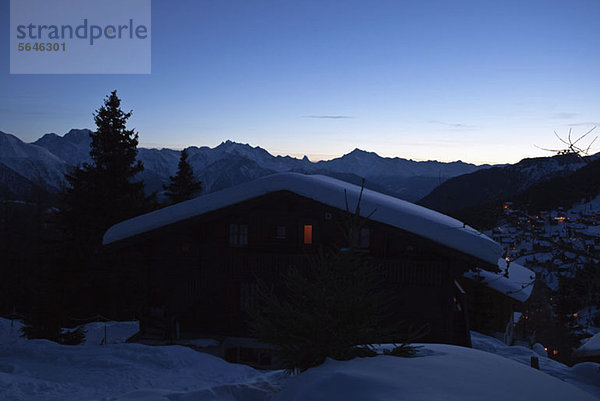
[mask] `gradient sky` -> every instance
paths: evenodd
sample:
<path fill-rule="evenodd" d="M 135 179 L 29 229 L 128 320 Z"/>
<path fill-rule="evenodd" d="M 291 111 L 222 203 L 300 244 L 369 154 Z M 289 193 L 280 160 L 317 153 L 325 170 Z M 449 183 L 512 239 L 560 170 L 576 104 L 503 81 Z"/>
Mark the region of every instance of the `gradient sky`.
<path fill-rule="evenodd" d="M 564 136 L 571 127 L 576 136 L 600 123 L 600 0 L 441 1 L 215 0 L 152 0 L 152 75 L 9 75 L 9 0 L 0 0 L 0 24 L 5 28 L 0 43 L 0 131 L 12 133 L 29 142 L 48 132 L 63 134 L 72 128 L 94 128 L 92 114 L 110 91 L 116 88 L 125 108 L 135 111 L 129 125 L 139 131 L 141 147 L 214 146 L 227 139 L 260 146 L 275 154 L 307 155 L 312 160 L 335 158 L 357 147 L 380 154 L 423 160 L 486 162 L 515 162 L 524 157 L 548 155 L 533 145 L 554 148 L 561 146 L 552 131 Z"/>

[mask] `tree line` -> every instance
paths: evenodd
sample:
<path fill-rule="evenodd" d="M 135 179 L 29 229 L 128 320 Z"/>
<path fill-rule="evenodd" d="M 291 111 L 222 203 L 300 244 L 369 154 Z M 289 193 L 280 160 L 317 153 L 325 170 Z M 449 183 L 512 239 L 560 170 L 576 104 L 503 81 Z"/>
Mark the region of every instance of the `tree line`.
<path fill-rule="evenodd" d="M 200 193 L 203 185 L 196 180 L 184 149 L 181 153 L 177 172 L 164 187 L 165 201 L 159 201 L 156 193 L 146 195 L 139 174 L 144 168 L 142 162 L 137 159 L 138 133 L 126 126 L 132 113 L 121 110 L 121 100 L 113 90 L 94 114 L 96 130 L 91 133 L 90 162 L 72 168 L 66 175 L 66 183 L 57 199 L 41 192 L 33 202 L 2 202 L 0 209 L 2 265 L 0 269 L 0 297 L 2 304 L 0 311 L 4 316 L 24 318 L 26 324 L 25 333 L 29 338 L 45 338 L 66 343 L 77 342 L 77 336 L 62 334 L 60 328 L 74 325 L 86 316 L 101 314 L 117 319 L 135 316 L 114 316 L 116 298 L 109 296 L 111 282 L 97 260 L 102 244 L 103 233 L 113 224 L 173 203 L 188 200 Z"/>

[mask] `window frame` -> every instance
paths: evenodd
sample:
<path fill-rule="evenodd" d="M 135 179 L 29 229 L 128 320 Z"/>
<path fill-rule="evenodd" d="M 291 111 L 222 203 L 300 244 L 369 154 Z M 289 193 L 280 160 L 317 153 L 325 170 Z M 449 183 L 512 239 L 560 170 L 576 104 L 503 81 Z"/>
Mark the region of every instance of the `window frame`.
<path fill-rule="evenodd" d="M 249 225 L 245 223 L 230 223 L 228 233 L 228 245 L 234 247 L 244 247 L 248 245 L 249 241 Z"/>

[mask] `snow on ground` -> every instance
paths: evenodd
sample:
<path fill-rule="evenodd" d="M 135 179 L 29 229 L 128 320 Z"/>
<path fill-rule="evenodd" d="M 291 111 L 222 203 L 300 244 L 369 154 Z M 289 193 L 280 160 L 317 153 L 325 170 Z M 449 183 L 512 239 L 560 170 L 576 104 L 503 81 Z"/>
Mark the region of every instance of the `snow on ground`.
<path fill-rule="evenodd" d="M 262 372 L 244 365 L 230 364 L 219 358 L 181 346 L 147 346 L 139 344 L 122 344 L 66 346 L 43 340 L 27 340 L 19 337 L 21 324 L 17 323 L 12 328 L 10 321 L 0 318 L 0 393 L 0 401 L 20 401 L 147 400 L 267 400 L 273 392 L 280 390 L 279 382 L 285 377 L 281 371 Z M 113 330 L 120 325 L 123 332 L 129 324 L 113 323 Z M 103 335 L 104 329 L 98 324 L 94 324 L 87 329 L 96 327 Z M 100 336 L 92 330 L 88 331 L 94 336 Z"/>
<path fill-rule="evenodd" d="M 261 371 L 242 365 L 231 364 L 213 356 L 180 346 L 151 346 L 121 343 L 135 327 L 135 323 L 125 322 L 94 323 L 86 325 L 88 339 L 84 345 L 64 346 L 44 340 L 27 340 L 20 337 L 21 323 L 0 318 L 0 401 L 89 401 L 93 400 L 112 401 L 262 401 L 325 400 L 330 401 L 453 400 L 562 400 L 577 401 L 598 400 L 593 394 L 600 396 L 599 364 L 586 363 L 570 368 L 544 357 L 540 357 L 541 372 L 528 366 L 530 355 L 538 355 L 526 347 L 509 347 L 492 338 L 473 332 L 474 349 L 434 344 L 423 345 L 417 358 L 403 358 L 384 356 L 342 362 L 329 360 L 323 365 L 290 378 L 280 371 Z M 107 326 L 107 345 L 99 345 Z"/>
<path fill-rule="evenodd" d="M 107 322 L 99 322 L 89 323 L 84 326 L 86 332 L 85 345 L 100 345 L 106 342 L 106 344 L 112 344 L 123 343 L 139 331 L 139 322 L 114 322 L 111 321 Z"/>
<path fill-rule="evenodd" d="M 500 356 L 474 349 L 440 344 L 426 344 L 419 352 L 421 356 L 413 358 L 402 358 L 387 356 L 357 359 L 344 362 L 329 360 L 322 365 L 290 379 L 283 391 L 273 398 L 277 401 L 322 401 L 405 400 L 485 401 L 578 400 L 597 400 L 594 396 L 544 373 Z"/>
<path fill-rule="evenodd" d="M 600 400 L 600 364 L 594 363 L 586 363 L 578 364 L 571 368 L 559 362 L 549 358 L 541 356 L 533 350 L 523 346 L 508 346 L 500 340 L 475 332 L 471 332 L 472 347 L 484 351 L 498 355 L 515 361 L 525 365 L 530 366 L 531 360 L 531 356 L 537 356 L 539 359 L 539 365 L 541 371 L 574 385 L 590 393 L 596 395 Z"/>

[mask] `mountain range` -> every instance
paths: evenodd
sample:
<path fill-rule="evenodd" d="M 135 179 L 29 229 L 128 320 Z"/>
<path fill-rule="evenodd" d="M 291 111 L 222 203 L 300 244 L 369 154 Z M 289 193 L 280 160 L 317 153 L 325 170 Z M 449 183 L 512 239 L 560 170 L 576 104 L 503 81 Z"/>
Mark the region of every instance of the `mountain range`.
<path fill-rule="evenodd" d="M 226 141 L 215 147 L 188 147 L 188 160 L 198 179 L 202 181 L 205 194 L 278 172 L 292 171 L 310 174 L 323 174 L 359 185 L 364 177 L 368 188 L 413 202 L 455 217 L 472 225 L 483 227 L 493 225 L 501 209 L 499 204 L 510 199 L 525 204 L 545 205 L 547 199 L 553 199 L 552 208 L 578 197 L 596 194 L 600 189 L 587 185 L 598 181 L 593 178 L 595 171 L 574 154 L 524 159 L 513 165 L 475 165 L 459 161 L 448 163 L 433 161 L 416 161 L 399 158 L 381 157 L 375 153 L 357 149 L 338 158 L 326 161 L 311 162 L 307 157 L 274 156 L 261 147 Z M 91 140 L 88 129 L 73 129 L 64 135 L 46 134 L 32 143 L 26 143 L 13 135 L 0 132 L 0 199 L 30 200 L 43 189 L 55 194 L 65 183 L 64 174 L 76 165 L 91 161 L 89 154 Z M 146 167 L 140 175 L 148 192 L 161 192 L 163 187 L 176 172 L 180 154 L 179 150 L 138 148 L 138 158 Z M 591 160 L 600 159 L 600 155 L 592 156 Z"/>
<path fill-rule="evenodd" d="M 322 174 L 360 184 L 363 177 L 366 181 L 366 187 L 411 201 L 420 199 L 448 179 L 491 167 L 487 165 L 478 166 L 460 161 L 448 163 L 433 161 L 414 161 L 396 157 L 392 158 L 382 157 L 374 153 L 357 149 L 341 157 L 325 161 L 311 162 L 306 156 L 301 159 L 288 156 L 274 156 L 262 148 L 234 142 L 228 140 L 213 148 L 192 146 L 187 148 L 188 160 L 198 179 L 202 181 L 205 192 L 211 192 L 277 172 L 291 171 L 313 174 Z M 27 188 L 38 186 L 56 192 L 64 183 L 64 175 L 71 167 L 90 161 L 89 150 L 91 141 L 88 129 L 73 129 L 62 136 L 52 133 L 46 134 L 32 143 L 25 143 L 14 135 L 0 132 L 0 196 L 17 198 L 22 197 Z M 145 182 L 148 192 L 161 191 L 163 186 L 176 171 L 181 151 L 170 149 L 156 149 L 138 148 L 138 158 L 146 167 L 139 177 Z"/>

